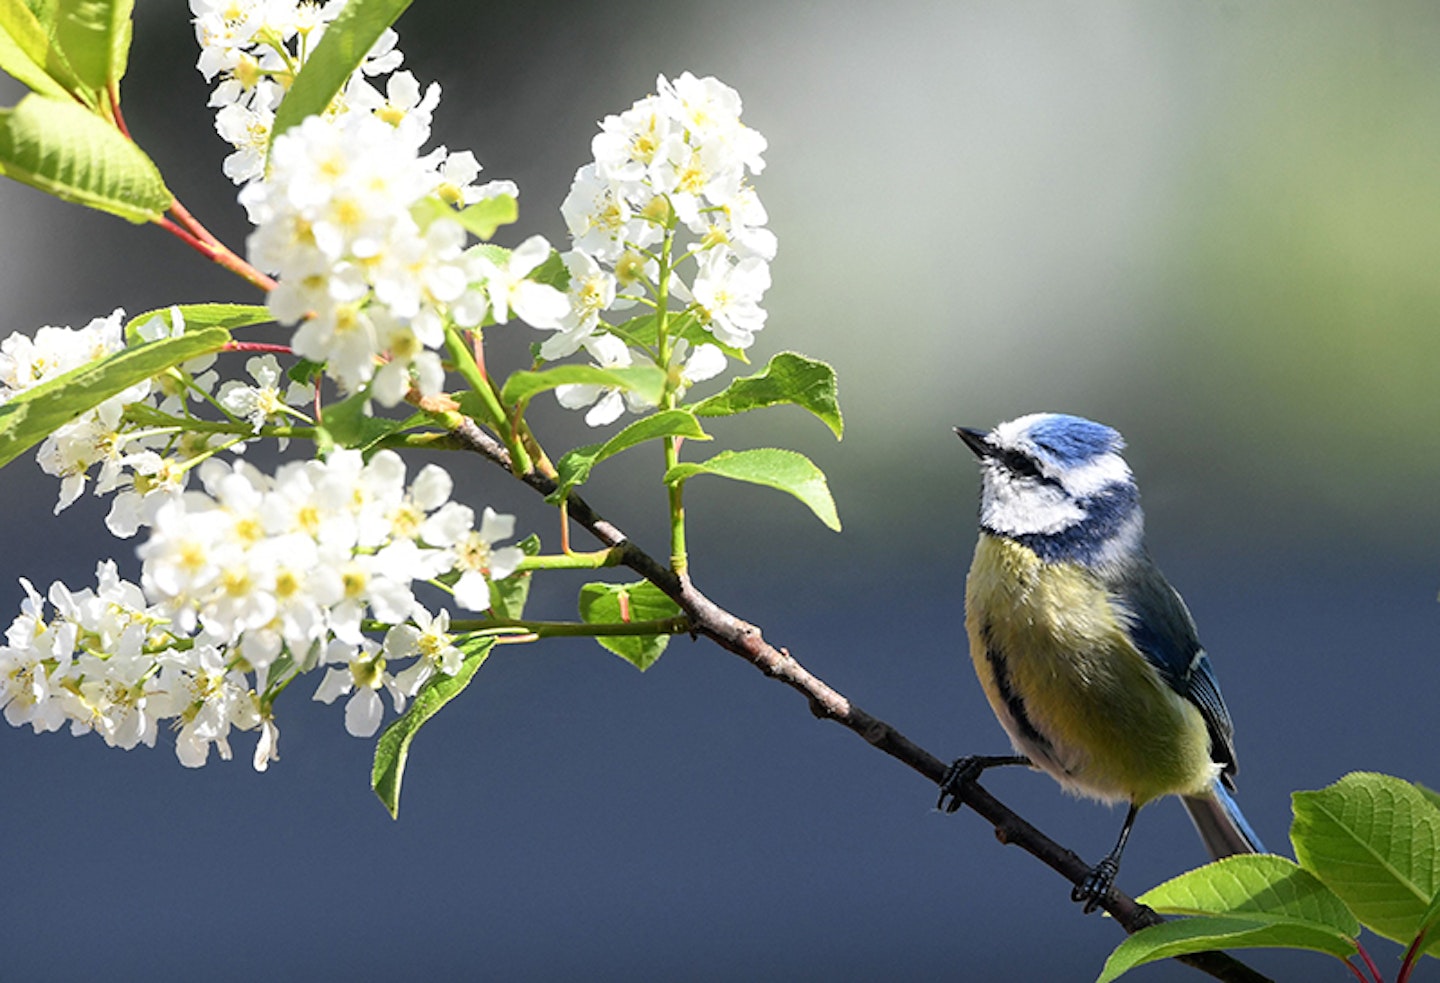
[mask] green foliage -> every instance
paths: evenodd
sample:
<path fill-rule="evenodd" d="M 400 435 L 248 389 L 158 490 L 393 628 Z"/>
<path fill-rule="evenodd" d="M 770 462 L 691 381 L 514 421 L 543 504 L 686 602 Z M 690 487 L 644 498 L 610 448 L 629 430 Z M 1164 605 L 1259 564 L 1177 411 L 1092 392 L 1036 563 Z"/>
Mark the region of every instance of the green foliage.
<path fill-rule="evenodd" d="M 105 81 L 111 76 L 118 80 L 123 73 L 130 39 L 129 3 L 82 2 L 27 3 L 23 0 L 0 0 L 0 68 L 38 94 L 70 100 L 74 99 L 95 110 L 101 105 Z M 85 80 L 71 58 L 83 63 Z M 85 79 L 99 79 L 99 85 Z"/>
<path fill-rule="evenodd" d="M 325 407 L 318 437 L 322 447 L 337 446 L 368 451 L 386 437 L 422 423 L 428 418 L 423 414 L 415 414 L 404 420 L 373 416 L 366 412 L 369 402 L 368 392 L 362 391 Z"/>
<path fill-rule="evenodd" d="M 328 27 L 320 42 L 309 56 L 277 110 L 271 134 L 271 142 L 282 133 L 310 116 L 324 112 L 386 28 L 390 27 L 412 0 L 350 0 Z"/>
<path fill-rule="evenodd" d="M 465 228 L 481 240 L 490 240 L 500 226 L 514 223 L 518 218 L 518 204 L 514 198 L 508 195 L 496 195 L 465 207 L 455 214 L 455 218 Z"/>
<path fill-rule="evenodd" d="M 596 464 L 622 451 L 644 442 L 674 436 L 700 440 L 712 439 L 703 429 L 693 413 L 685 408 L 654 413 L 628 425 L 608 441 L 578 447 L 566 453 L 556 465 L 559 477 L 557 490 L 546 498 L 555 505 L 562 501 L 572 488 L 585 482 Z"/>
<path fill-rule="evenodd" d="M 501 397 L 507 404 L 527 402 L 539 393 L 569 384 L 593 385 L 633 392 L 648 402 L 659 403 L 665 384 L 665 372 L 654 365 L 647 365 L 607 369 L 589 365 L 565 364 L 538 371 L 517 371 L 508 378 L 502 388 Z"/>
<path fill-rule="evenodd" d="M 220 327 L 230 330 L 274 321 L 266 306 L 226 303 L 206 303 L 202 304 L 176 305 L 187 332 L 194 332 L 212 327 Z M 147 311 L 129 319 L 124 326 L 124 335 L 128 343 L 137 339 L 136 329 L 156 317 L 163 318 L 166 325 L 173 328 L 170 307 Z"/>
<path fill-rule="evenodd" d="M 113 82 L 117 84 L 125 71 L 131 37 L 131 17 L 134 0 L 57 0 L 55 7 L 54 37 L 81 83 L 97 92 L 103 91 Z"/>
<path fill-rule="evenodd" d="M 410 744 L 421 727 L 469 685 L 478 669 L 488 656 L 495 638 L 487 636 L 473 636 L 456 644 L 465 656 L 455 676 L 435 675 L 422 687 L 404 713 L 383 732 L 377 743 L 372 769 L 371 787 L 394 819 L 398 817 L 399 797 Z"/>
<path fill-rule="evenodd" d="M 1113 952 L 1098 980 L 1105 983 L 1146 962 L 1214 949 L 1268 947 L 1309 949 L 1347 960 L 1361 951 L 1356 939 L 1362 926 L 1407 946 L 1421 938 L 1424 952 L 1432 953 L 1436 942 L 1430 936 L 1440 917 L 1440 807 L 1426 791 L 1394 777 L 1354 772 L 1326 789 L 1294 793 L 1291 838 L 1299 864 L 1270 854 L 1229 857 L 1177 877 L 1136 899 L 1163 914 L 1190 916 L 1134 933 Z"/>
<path fill-rule="evenodd" d="M 1133 934 L 1114 951 L 1099 979 L 1104 983 L 1143 963 L 1183 954 L 1222 948 L 1287 947 L 1313 949 L 1345 959 L 1357 953 L 1358 922 L 1341 901 L 1312 874 L 1282 856 L 1248 855 L 1228 858 L 1179 876 L 1137 899 L 1164 914 L 1193 916 Z"/>
<path fill-rule="evenodd" d="M 781 404 L 793 404 L 808 410 L 828 426 L 838 440 L 843 434 L 843 420 L 838 403 L 836 376 L 832 367 L 821 361 L 813 360 L 792 352 L 782 352 L 773 357 L 761 373 L 733 380 L 725 390 L 694 405 L 693 410 L 697 416 L 729 416 L 759 408 Z"/>
<path fill-rule="evenodd" d="M 634 583 L 620 584 L 594 582 L 583 585 L 579 597 L 579 615 L 586 624 L 608 624 L 649 621 L 675 617 L 681 613 L 680 607 L 657 587 L 646 580 Z M 671 636 L 667 634 L 654 635 L 630 635 L 598 636 L 594 639 L 604 648 L 618 655 L 642 671 L 648 669 L 663 653 Z"/>
<path fill-rule="evenodd" d="M 676 485 L 702 473 L 770 487 L 791 494 L 805 504 L 829 529 L 839 532 L 841 525 L 824 473 L 805 456 L 793 451 L 774 448 L 762 448 L 749 450 L 721 452 L 705 462 L 678 464 L 667 471 L 664 477 L 665 484 Z"/>
<path fill-rule="evenodd" d="M 502 194 L 487 198 L 457 211 L 439 198 L 433 195 L 422 200 L 412 208 L 412 214 L 420 228 L 426 228 L 437 219 L 446 218 L 459 222 L 462 226 L 481 240 L 489 240 L 500 226 L 513 223 L 518 220 L 518 204 L 512 196 Z"/>
<path fill-rule="evenodd" d="M 489 590 L 491 603 L 490 614 L 497 618 L 518 620 L 523 617 L 524 608 L 528 598 L 533 572 L 529 570 L 520 570 L 503 579 L 490 581 Z M 539 554 L 541 546 L 538 536 L 531 534 L 516 544 L 528 558 Z"/>
<path fill-rule="evenodd" d="M 34 92 L 51 96 L 66 96 L 67 87 L 57 81 L 46 68 L 49 46 L 46 30 L 34 12 L 20 0 L 0 0 L 0 70 L 15 78 Z"/>
<path fill-rule="evenodd" d="M 4 465 L 66 423 L 133 385 L 175 366 L 202 355 L 220 350 L 230 339 L 229 331 L 222 327 L 213 327 L 124 349 L 106 358 L 78 368 L 20 393 L 0 406 L 0 466 Z"/>
<path fill-rule="evenodd" d="M 1372 773 L 1353 773 L 1325 790 L 1294 793 L 1292 837 L 1298 860 L 1344 900 L 1366 926 L 1382 936 L 1407 945 L 1420 931 L 1440 889 L 1440 809 L 1417 788 L 1399 779 Z"/>
<path fill-rule="evenodd" d="M 146 154 L 103 119 L 70 100 L 30 94 L 12 109 L 0 110 L 0 175 L 9 177 L 67 201 L 102 210 L 136 223 L 158 221 L 174 199 L 154 164 Z"/>
<path fill-rule="evenodd" d="M 730 358 L 749 365 L 749 360 L 744 350 L 722 342 L 707 331 L 694 313 L 678 313 L 671 311 L 666 318 L 667 333 L 672 337 L 684 339 L 694 345 L 711 344 L 719 348 Z M 659 319 L 655 313 L 647 313 L 630 319 L 618 325 L 606 325 L 606 330 L 631 346 L 646 349 L 653 354 L 659 343 Z"/>

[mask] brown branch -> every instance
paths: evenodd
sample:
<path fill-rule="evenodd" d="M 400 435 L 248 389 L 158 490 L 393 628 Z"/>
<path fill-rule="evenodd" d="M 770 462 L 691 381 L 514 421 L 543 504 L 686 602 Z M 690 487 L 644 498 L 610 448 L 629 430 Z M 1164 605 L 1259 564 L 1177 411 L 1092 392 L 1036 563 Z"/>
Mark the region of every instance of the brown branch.
<path fill-rule="evenodd" d="M 946 777 L 948 763 L 929 753 L 886 722 L 867 713 L 802 666 L 783 648 L 776 648 L 764 639 L 759 629 L 720 607 L 693 586 L 687 575 L 678 575 L 636 546 L 618 527 L 601 517 L 573 490 L 567 498 L 568 515 L 608 547 L 622 549 L 622 564 L 654 584 L 675 601 L 690 619 L 695 633 L 706 637 L 804 695 L 814 716 L 835 721 L 937 785 Z M 1055 842 L 972 780 L 957 787 L 954 796 L 990 823 L 999 842 L 1018 846 L 1079 887 L 1091 869 L 1078 855 Z M 1224 952 L 1205 952 L 1176 957 L 1181 961 L 1218 979 L 1238 983 L 1264 983 L 1268 979 Z M 1129 933 L 1163 922 L 1164 918 L 1114 887 L 1102 906 Z M 452 432 L 462 444 L 513 474 L 510 457 L 504 445 L 468 418 Z M 555 492 L 557 482 L 533 471 L 517 477 L 543 496 Z"/>

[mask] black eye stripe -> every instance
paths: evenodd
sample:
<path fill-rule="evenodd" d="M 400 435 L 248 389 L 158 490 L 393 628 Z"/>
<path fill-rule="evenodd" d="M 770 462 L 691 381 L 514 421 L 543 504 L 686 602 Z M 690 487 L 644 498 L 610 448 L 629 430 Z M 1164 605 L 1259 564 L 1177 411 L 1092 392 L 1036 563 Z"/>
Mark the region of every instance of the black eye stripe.
<path fill-rule="evenodd" d="M 995 455 L 1001 465 L 1018 476 L 1030 477 L 1042 482 L 1055 483 L 1041 472 L 1038 465 L 1031 457 L 1013 449 L 1006 449 Z"/>

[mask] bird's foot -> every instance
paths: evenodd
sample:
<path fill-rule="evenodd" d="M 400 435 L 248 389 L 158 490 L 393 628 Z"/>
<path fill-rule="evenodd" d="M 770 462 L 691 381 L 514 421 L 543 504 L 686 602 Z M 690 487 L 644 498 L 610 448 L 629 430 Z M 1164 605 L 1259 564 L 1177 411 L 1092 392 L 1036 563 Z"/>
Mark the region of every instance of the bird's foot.
<path fill-rule="evenodd" d="M 1118 862 L 1111 857 L 1107 857 L 1091 869 L 1083 881 L 1072 889 L 1071 897 L 1074 902 L 1084 904 L 1083 913 L 1088 914 L 1100 907 L 1110 896 L 1113 884 L 1118 874 Z"/>
<path fill-rule="evenodd" d="M 1017 755 L 968 755 L 956 759 L 947 769 L 939 784 L 940 792 L 936 808 L 947 813 L 958 811 L 964 804 L 960 793 L 962 786 L 975 781 L 989 768 L 1008 765 L 1031 765 L 1030 759 Z"/>

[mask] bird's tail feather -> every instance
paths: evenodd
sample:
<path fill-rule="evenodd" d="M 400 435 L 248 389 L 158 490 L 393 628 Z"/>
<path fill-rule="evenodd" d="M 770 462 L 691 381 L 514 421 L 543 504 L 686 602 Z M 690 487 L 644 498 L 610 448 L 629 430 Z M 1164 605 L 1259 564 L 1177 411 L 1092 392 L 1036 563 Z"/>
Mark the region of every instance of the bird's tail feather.
<path fill-rule="evenodd" d="M 1262 853 L 1266 852 L 1259 838 L 1243 815 L 1234 799 L 1217 779 L 1207 794 L 1182 797 L 1182 801 L 1205 846 L 1215 859 L 1242 853 Z"/>

